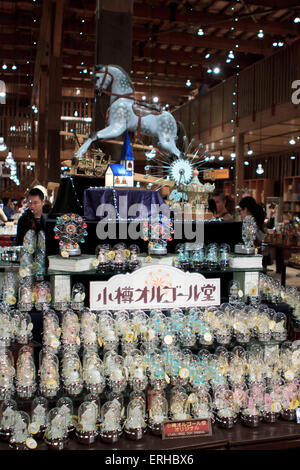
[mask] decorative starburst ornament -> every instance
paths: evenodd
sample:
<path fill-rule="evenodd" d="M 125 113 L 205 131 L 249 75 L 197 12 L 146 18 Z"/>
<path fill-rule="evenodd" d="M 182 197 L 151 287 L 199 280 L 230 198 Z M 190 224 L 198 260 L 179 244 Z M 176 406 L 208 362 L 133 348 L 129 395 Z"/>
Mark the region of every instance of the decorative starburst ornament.
<path fill-rule="evenodd" d="M 158 178 L 155 184 L 157 185 L 156 191 L 157 191 L 166 185 L 167 181 L 173 181 L 176 188 L 181 188 L 190 183 L 193 177 L 193 171 L 201 166 L 205 163 L 205 158 L 209 150 L 205 150 L 202 154 L 199 154 L 201 148 L 203 148 L 203 144 L 200 143 L 192 153 L 190 153 L 191 150 L 195 141 L 193 138 L 188 145 L 186 135 L 183 139 L 184 143 L 184 150 L 179 157 L 170 158 L 170 154 L 165 153 L 159 150 L 153 149 L 145 153 L 146 158 L 149 164 L 145 166 L 145 177 L 150 176 Z M 154 183 L 149 183 L 148 187 L 149 189 Z"/>

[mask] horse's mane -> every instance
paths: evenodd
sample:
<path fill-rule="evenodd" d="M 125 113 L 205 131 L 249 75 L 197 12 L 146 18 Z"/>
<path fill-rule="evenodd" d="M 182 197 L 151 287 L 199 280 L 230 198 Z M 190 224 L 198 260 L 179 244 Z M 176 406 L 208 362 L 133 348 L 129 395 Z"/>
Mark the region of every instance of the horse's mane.
<path fill-rule="evenodd" d="M 131 87 L 133 88 L 133 84 L 131 79 L 128 73 L 120 66 L 114 64 L 110 64 L 106 67 L 113 67 L 119 69 L 127 78 L 129 82 Z"/>

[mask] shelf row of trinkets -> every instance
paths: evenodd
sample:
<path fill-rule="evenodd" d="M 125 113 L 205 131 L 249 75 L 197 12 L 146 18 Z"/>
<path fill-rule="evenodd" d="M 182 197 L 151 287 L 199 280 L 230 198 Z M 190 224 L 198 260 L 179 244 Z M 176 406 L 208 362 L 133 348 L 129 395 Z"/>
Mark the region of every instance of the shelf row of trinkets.
<path fill-rule="evenodd" d="M 138 257 L 140 253 L 140 249 L 138 245 L 133 244 L 128 247 L 125 243 L 119 243 L 113 246 L 106 244 L 101 244 L 96 247 L 96 257 L 92 265 L 96 268 L 98 273 L 107 273 L 112 272 L 114 273 L 131 272 L 139 268 L 141 263 Z"/>
<path fill-rule="evenodd" d="M 143 357 L 134 352 L 126 358 L 129 369 L 135 364 L 139 368 L 146 362 L 152 374 L 151 388 L 135 384 L 132 388 L 127 407 L 125 407 L 124 390 L 117 373 L 113 379 L 118 388 L 112 388 L 103 403 L 104 394 L 94 389 L 83 398 L 76 417 L 73 410 L 74 386 L 71 395 L 57 398 L 54 408 L 50 409 L 50 401 L 44 395 L 36 397 L 32 400 L 30 414 L 18 410 L 17 402 L 8 395 L 2 403 L 0 417 L 0 439 L 9 441 L 11 446 L 17 449 L 35 448 L 38 442 L 32 437 L 43 438 L 50 448 L 62 449 L 66 447 L 68 438 L 72 432 L 82 444 L 92 444 L 99 435 L 104 442 L 116 443 L 123 432 L 129 439 L 140 440 L 148 429 L 155 434 L 162 434 L 162 422 L 199 418 L 209 419 L 221 427 L 229 429 L 235 425 L 239 418 L 245 426 L 256 427 L 262 422 L 273 423 L 280 418 L 291 421 L 296 421 L 296 411 L 300 404 L 299 368 L 300 350 L 299 342 L 287 342 L 277 349 L 277 356 L 273 351 L 268 353 L 264 360 L 276 368 L 278 362 L 286 363 L 289 368 L 284 375 L 284 379 L 274 373 L 263 377 L 249 377 L 245 382 L 245 374 L 255 363 L 257 370 L 261 368 L 260 360 L 264 354 L 261 346 L 255 345 L 248 351 L 238 346 L 231 352 L 221 347 L 213 355 L 204 350 L 200 351 L 198 367 L 209 376 L 207 381 L 189 381 L 188 362 L 194 366 L 195 359 L 191 353 L 177 375 L 179 382 L 168 372 L 171 378 L 167 378 L 166 368 L 162 369 L 164 354 L 168 356 L 169 366 L 175 354 L 174 350 L 163 352 L 153 351 Z M 113 373 L 120 365 L 120 357 L 111 350 L 103 362 Z M 72 372 L 65 374 L 74 380 L 76 369 L 74 359 L 65 357 L 62 368 L 70 367 Z M 32 360 L 32 352 L 27 347 L 23 347 L 18 360 L 23 356 L 22 361 Z M 229 377 L 227 369 L 230 364 L 235 371 L 242 368 L 243 374 L 239 377 Z M 45 372 L 43 362 L 49 359 L 51 353 L 42 351 L 40 379 Z M 96 360 L 94 352 L 87 352 L 85 359 L 86 363 Z M 298 367 L 298 378 L 291 375 L 291 367 Z M 30 378 L 29 369 L 25 377 Z M 223 380 L 226 375 L 230 382 Z M 168 392 L 168 382 L 172 382 Z M 201 373 L 196 376 L 201 379 Z"/>
<path fill-rule="evenodd" d="M 192 250 L 188 249 L 189 245 L 187 244 L 179 244 L 176 248 L 176 254 L 173 261 L 174 266 L 184 271 L 194 271 L 199 272 L 205 270 L 211 271 L 220 270 L 227 270 L 230 266 L 230 246 L 226 243 L 218 245 L 217 243 L 210 243 L 212 244 L 199 246 Z"/>
<path fill-rule="evenodd" d="M 55 310 L 47 308 L 43 312 L 43 346 L 55 353 L 70 350 L 78 351 L 82 348 L 88 347 L 105 351 L 120 349 L 125 353 L 140 345 L 146 349 L 168 345 L 179 346 L 183 348 L 208 347 L 216 344 L 221 345 L 228 345 L 235 343 L 246 345 L 255 339 L 264 344 L 271 342 L 281 342 L 287 340 L 287 319 L 285 314 L 271 309 L 266 305 L 261 305 L 257 308 L 240 302 L 235 304 L 223 303 L 220 307 L 198 308 L 190 308 L 185 312 L 181 309 L 172 309 L 166 313 L 158 309 L 151 310 L 148 315 L 144 310 L 118 311 L 113 313 L 109 311 L 94 312 L 85 307 L 78 312 L 67 308 L 61 315 L 61 321 Z M 8 308 L 7 304 L 0 304 L 0 346 L 8 346 L 16 340 L 19 344 L 26 344 L 31 340 L 33 325 L 30 314 L 26 312 Z"/>

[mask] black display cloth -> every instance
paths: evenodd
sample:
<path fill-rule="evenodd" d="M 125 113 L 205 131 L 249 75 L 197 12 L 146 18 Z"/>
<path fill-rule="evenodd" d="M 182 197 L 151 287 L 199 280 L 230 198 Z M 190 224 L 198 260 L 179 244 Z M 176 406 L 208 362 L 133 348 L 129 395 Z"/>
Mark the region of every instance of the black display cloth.
<path fill-rule="evenodd" d="M 94 177 L 90 177 L 71 175 L 73 176 L 62 177 L 60 183 L 55 203 L 52 209 L 48 215 L 50 218 L 54 218 L 66 213 L 70 213 L 73 212 L 80 215 L 83 215 L 83 194 L 85 189 L 92 187 L 102 186 L 104 182 L 104 178 Z"/>
<path fill-rule="evenodd" d="M 134 205 L 143 205 L 146 209 L 148 217 L 157 215 L 160 206 L 164 206 L 168 210 L 168 207 L 160 194 L 156 191 L 132 189 L 100 188 L 99 187 L 93 188 L 91 187 L 84 190 L 83 198 L 84 214 L 85 217 L 92 220 L 100 218 L 97 214 L 98 207 L 105 204 L 112 204 L 115 214 L 115 218 L 118 218 L 117 214 L 119 213 L 121 218 L 134 218 L 143 216 L 143 212 L 136 212 L 140 210 Z M 129 212 L 131 207 L 133 210 L 132 214 Z M 107 216 L 104 213 L 101 218 L 102 218 Z"/>

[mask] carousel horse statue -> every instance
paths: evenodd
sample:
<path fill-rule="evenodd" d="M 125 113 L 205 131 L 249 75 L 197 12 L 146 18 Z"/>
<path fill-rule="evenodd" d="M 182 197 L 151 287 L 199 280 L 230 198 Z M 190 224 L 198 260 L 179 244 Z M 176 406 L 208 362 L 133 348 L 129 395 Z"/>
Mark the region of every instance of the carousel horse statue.
<path fill-rule="evenodd" d="M 158 138 L 158 144 L 161 149 L 180 158 L 181 152 L 176 145 L 177 134 L 180 130 L 181 123 L 177 123 L 172 114 L 167 111 L 163 111 L 157 106 L 137 101 L 134 96 L 134 89 L 130 77 L 121 67 L 114 65 L 97 65 L 95 68 L 95 81 L 96 93 L 102 94 L 106 94 L 110 96 L 110 106 L 108 112 L 108 126 L 90 135 L 77 151 L 77 157 L 81 159 L 92 143 L 101 139 L 109 139 L 118 137 L 126 131 L 136 132 L 143 135 L 149 135 Z"/>

